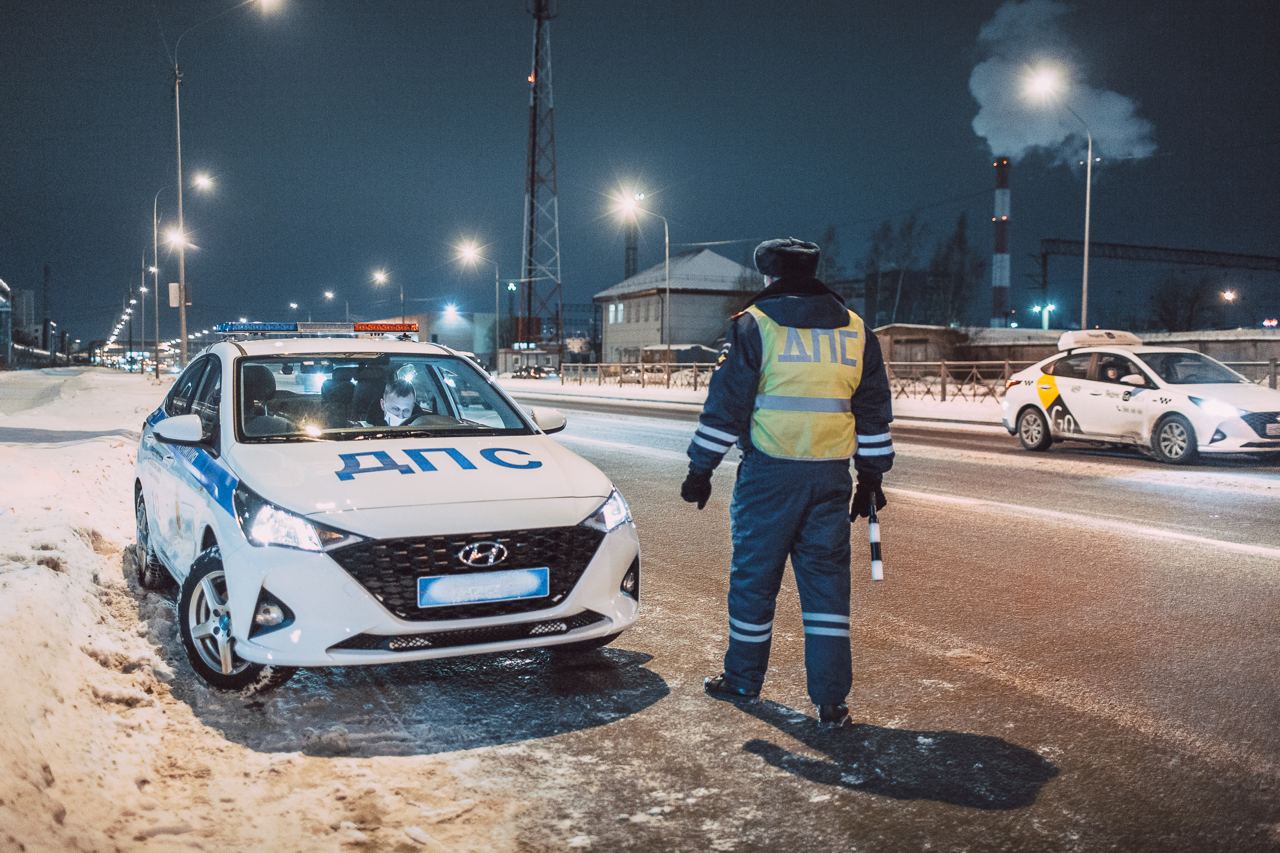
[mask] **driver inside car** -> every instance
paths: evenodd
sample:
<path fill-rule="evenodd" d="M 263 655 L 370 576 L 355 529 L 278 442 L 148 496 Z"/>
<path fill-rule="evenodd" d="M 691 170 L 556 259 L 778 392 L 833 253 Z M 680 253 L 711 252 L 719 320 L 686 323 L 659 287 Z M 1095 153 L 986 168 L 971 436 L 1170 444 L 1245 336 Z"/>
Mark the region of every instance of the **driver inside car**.
<path fill-rule="evenodd" d="M 412 384 L 404 379 L 394 379 L 385 386 L 384 392 L 379 402 L 379 413 L 370 423 L 374 426 L 400 426 L 410 422 L 424 413 L 418 403 L 416 392 Z"/>

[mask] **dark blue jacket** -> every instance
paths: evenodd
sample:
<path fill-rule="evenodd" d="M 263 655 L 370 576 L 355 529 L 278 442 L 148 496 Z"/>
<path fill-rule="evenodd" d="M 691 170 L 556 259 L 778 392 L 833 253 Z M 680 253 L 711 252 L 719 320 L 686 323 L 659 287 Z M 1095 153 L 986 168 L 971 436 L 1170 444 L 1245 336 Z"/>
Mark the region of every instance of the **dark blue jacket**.
<path fill-rule="evenodd" d="M 699 427 L 688 450 L 691 471 L 713 471 L 734 443 L 746 450 L 751 447 L 750 426 L 760 376 L 763 345 L 756 319 L 745 311 L 734 316 L 715 371 L 711 379 Z M 889 425 L 892 420 L 891 392 L 878 338 L 866 327 L 861 383 L 850 398 L 859 440 L 854 462 L 859 475 L 880 476 L 892 468 L 894 457 Z M 841 328 L 848 324 L 848 310 L 841 299 L 817 279 L 803 278 L 777 280 L 750 301 L 779 325 L 797 328 Z"/>

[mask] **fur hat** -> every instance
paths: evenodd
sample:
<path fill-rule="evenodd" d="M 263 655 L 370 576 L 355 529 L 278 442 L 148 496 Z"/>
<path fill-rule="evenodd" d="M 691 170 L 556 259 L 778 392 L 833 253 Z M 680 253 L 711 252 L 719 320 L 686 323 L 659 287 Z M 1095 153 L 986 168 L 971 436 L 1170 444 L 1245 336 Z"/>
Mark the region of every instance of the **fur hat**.
<path fill-rule="evenodd" d="M 779 238 L 765 241 L 758 245 L 754 252 L 754 263 L 757 270 L 763 275 L 775 278 L 790 277 L 814 277 L 817 271 L 821 249 L 817 244 L 793 238 Z"/>

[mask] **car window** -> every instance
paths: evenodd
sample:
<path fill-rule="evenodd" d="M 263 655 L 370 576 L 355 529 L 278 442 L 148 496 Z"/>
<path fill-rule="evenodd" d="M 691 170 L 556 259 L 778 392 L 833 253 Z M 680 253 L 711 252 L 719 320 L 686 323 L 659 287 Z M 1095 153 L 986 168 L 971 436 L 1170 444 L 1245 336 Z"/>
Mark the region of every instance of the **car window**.
<path fill-rule="evenodd" d="M 1248 383 L 1248 379 L 1213 359 L 1197 352 L 1158 352 L 1154 353 L 1140 353 L 1139 357 L 1164 381 L 1171 384 L 1223 384 Z"/>
<path fill-rule="evenodd" d="M 237 399 L 236 424 L 245 441 L 357 440 L 390 434 L 416 435 L 531 435 L 531 427 L 493 386 L 474 363 L 464 358 L 436 353 L 319 353 L 240 358 L 236 363 Z M 384 399 L 389 392 L 395 408 L 391 419 L 384 410 Z M 397 411 L 408 400 L 412 407 L 404 416 Z"/>
<path fill-rule="evenodd" d="M 209 362 L 209 358 L 200 358 L 194 362 L 181 374 L 166 398 L 164 405 L 165 414 L 172 417 L 191 413 L 191 405 L 204 372 Z"/>
<path fill-rule="evenodd" d="M 206 435 L 212 434 L 216 435 L 220 402 L 222 369 L 220 361 L 215 357 L 209 357 L 209 368 L 205 371 L 202 383 L 191 404 L 191 412 L 198 415 L 201 419 Z"/>
<path fill-rule="evenodd" d="M 1078 379 L 1087 379 L 1090 363 L 1093 357 L 1092 352 L 1065 356 L 1049 366 L 1052 375 L 1059 377 Z"/>
<path fill-rule="evenodd" d="M 1147 381 L 1146 374 L 1130 359 L 1124 356 L 1108 353 L 1100 353 L 1098 357 L 1096 372 L 1097 381 L 1120 384 L 1123 377 L 1136 374 Z"/>

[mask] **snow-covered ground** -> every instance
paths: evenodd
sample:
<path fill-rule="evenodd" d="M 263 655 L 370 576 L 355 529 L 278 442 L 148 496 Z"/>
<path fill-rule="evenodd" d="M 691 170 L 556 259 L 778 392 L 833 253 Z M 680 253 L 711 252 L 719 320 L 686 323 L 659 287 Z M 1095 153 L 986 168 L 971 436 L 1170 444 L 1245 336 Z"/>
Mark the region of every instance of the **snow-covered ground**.
<path fill-rule="evenodd" d="M 641 388 L 638 384 L 618 385 L 567 382 L 562 385 L 559 379 L 520 379 L 500 377 L 499 384 L 513 394 L 530 397 L 536 395 L 550 401 L 557 398 L 570 401 L 574 399 L 609 400 L 625 402 L 630 406 L 660 411 L 665 408 L 680 411 L 695 411 L 700 409 L 706 398 L 706 389 L 697 390 L 648 386 Z M 893 401 L 894 417 L 905 420 L 934 421 L 951 423 L 1000 425 L 1001 411 L 998 401 L 989 397 L 977 402 L 965 399 L 951 399 L 944 402 L 934 399 L 912 399 L 901 397 Z"/>
<path fill-rule="evenodd" d="M 138 427 L 166 390 L 149 379 L 102 370 L 65 368 L 0 374 L 0 672 L 0 850 L 223 849 L 335 849 L 341 847 L 502 850 L 513 848 L 518 802 L 468 778 L 470 763 L 464 754 L 415 756 L 410 770 L 398 756 L 332 758 L 350 751 L 343 726 L 319 723 L 307 704 L 330 705 L 325 695 L 292 690 L 298 712 L 274 713 L 271 698 L 258 711 L 190 684 L 181 651 L 168 599 L 139 590 L 131 578 L 132 468 Z M 275 748 L 263 748 L 254 736 L 269 724 Z"/>

